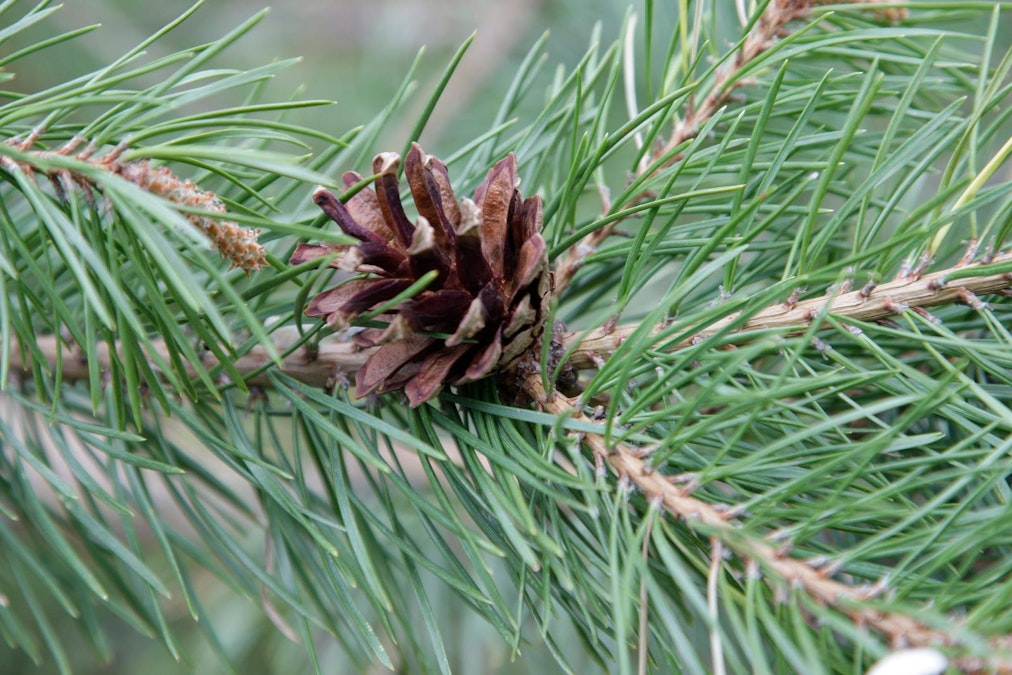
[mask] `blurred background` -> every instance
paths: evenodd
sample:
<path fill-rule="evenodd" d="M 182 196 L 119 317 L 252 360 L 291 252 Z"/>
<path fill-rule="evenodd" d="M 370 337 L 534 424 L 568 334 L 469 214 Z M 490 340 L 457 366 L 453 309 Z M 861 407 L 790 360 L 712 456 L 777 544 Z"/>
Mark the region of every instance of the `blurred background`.
<path fill-rule="evenodd" d="M 218 38 L 268 5 L 271 13 L 251 34 L 228 50 L 218 63 L 247 68 L 283 58 L 302 57 L 302 63 L 281 73 L 272 87 L 273 95 L 334 100 L 337 105 L 310 111 L 296 121 L 336 135 L 368 121 L 389 101 L 421 48 L 425 49 L 417 74 L 420 89 L 413 102 L 419 108 L 454 52 L 474 32 L 476 37 L 433 116 L 421 141 L 435 153 L 451 126 L 455 138 L 467 140 L 482 131 L 481 124 L 491 118 L 518 63 L 545 30 L 552 35 L 547 47 L 548 64 L 572 63 L 585 53 L 594 24 L 600 21 L 604 38 L 609 42 L 617 35 L 627 4 L 621 0 L 398 0 L 276 0 L 272 3 L 243 0 L 208 0 L 193 18 L 154 45 L 150 50 L 155 56 Z M 40 37 L 97 23 L 103 26 L 95 33 L 46 51 L 47 59 L 34 58 L 17 66 L 18 77 L 9 87 L 26 93 L 107 64 L 191 7 L 193 0 L 163 0 L 146 4 L 129 0 L 92 0 L 68 3 L 33 31 Z M 401 127 L 387 130 L 399 148 L 413 119 L 408 105 Z"/>

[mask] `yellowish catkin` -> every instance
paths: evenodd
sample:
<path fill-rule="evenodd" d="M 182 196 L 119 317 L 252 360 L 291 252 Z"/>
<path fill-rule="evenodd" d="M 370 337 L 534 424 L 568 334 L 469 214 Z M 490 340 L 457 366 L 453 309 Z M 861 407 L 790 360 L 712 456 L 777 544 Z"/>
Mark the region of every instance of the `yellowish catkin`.
<path fill-rule="evenodd" d="M 145 190 L 162 197 L 175 204 L 207 212 L 226 214 L 226 207 L 215 194 L 201 189 L 192 180 L 179 178 L 166 166 L 151 166 L 147 160 L 127 162 L 114 161 L 108 165 L 109 169 Z M 258 231 L 240 226 L 234 222 L 213 216 L 187 213 L 186 218 L 207 236 L 222 257 L 231 261 L 232 265 L 250 273 L 266 265 L 265 249 L 257 242 Z"/>

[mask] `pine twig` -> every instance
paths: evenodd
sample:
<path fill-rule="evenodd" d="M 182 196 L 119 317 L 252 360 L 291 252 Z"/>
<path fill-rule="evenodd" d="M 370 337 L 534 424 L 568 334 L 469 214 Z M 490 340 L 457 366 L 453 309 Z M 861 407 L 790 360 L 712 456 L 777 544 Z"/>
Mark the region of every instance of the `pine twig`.
<path fill-rule="evenodd" d="M 748 64 L 773 46 L 784 33 L 788 24 L 805 17 L 811 12 L 813 4 L 810 0 L 772 0 L 767 5 L 729 64 L 717 70 L 711 87 L 699 104 L 691 106 L 683 117 L 676 121 L 668 139 L 643 160 L 637 171 L 637 177 L 648 171 L 653 174 L 680 160 L 682 155 L 674 155 L 660 165 L 656 161 L 671 153 L 680 145 L 694 138 L 709 119 L 729 101 L 734 91 L 749 81 L 738 76 Z M 620 221 L 612 221 L 587 235 L 568 250 L 557 265 L 555 275 L 555 292 L 560 295 L 570 284 L 575 274 L 604 241 L 611 236 Z M 843 0 L 823 0 L 823 5 Z M 642 200 L 647 195 L 641 195 L 638 199 Z"/>
<path fill-rule="evenodd" d="M 75 138 L 57 150 L 29 150 L 40 138 L 43 129 L 36 128 L 25 139 L 9 139 L 3 143 L 25 154 L 26 160 L 19 160 L 9 156 L 0 156 L 0 165 L 10 171 L 17 171 L 34 177 L 33 162 L 42 162 L 56 158 L 71 158 L 84 163 L 91 169 L 115 174 L 146 191 L 163 198 L 173 204 L 205 213 L 183 213 L 184 217 L 207 237 L 222 258 L 229 260 L 233 266 L 250 273 L 267 265 L 266 252 L 257 241 L 258 232 L 226 219 L 226 207 L 216 194 L 202 189 L 191 180 L 179 178 L 167 166 L 151 166 L 147 160 L 123 161 L 120 156 L 127 147 L 122 144 L 99 156 L 94 156 L 96 148 L 90 145 L 75 155 L 84 139 Z M 97 188 L 94 178 L 81 171 L 70 168 L 59 168 L 47 174 L 58 197 L 64 198 L 68 190 L 80 188 L 89 200 L 93 199 L 92 191 Z"/>
<path fill-rule="evenodd" d="M 285 357 L 276 371 L 312 387 L 328 387 L 348 377 L 352 378 L 375 348 L 361 348 L 350 342 L 324 342 L 314 348 L 302 347 Z M 88 379 L 92 369 L 97 368 L 104 373 L 109 372 L 114 358 L 119 359 L 105 342 L 98 343 L 96 357 L 90 362 L 76 348 L 66 346 L 57 336 L 39 336 L 36 345 L 46 363 L 45 370 L 53 371 L 58 362 L 61 367 L 60 373 L 63 380 L 69 382 Z M 253 387 L 269 387 L 271 383 L 267 372 L 275 367 L 265 347 L 256 346 L 233 361 L 236 371 L 242 375 L 246 384 Z M 15 343 L 11 351 L 12 372 L 28 373 L 30 369 L 30 362 Z M 147 354 L 152 367 L 158 360 L 166 364 L 171 359 L 163 340 L 150 340 L 155 354 Z M 212 373 L 223 364 L 208 350 L 201 354 L 201 366 Z M 187 376 L 197 379 L 197 371 L 193 364 L 187 364 Z M 289 347 L 279 345 L 281 353 L 292 351 Z"/>
<path fill-rule="evenodd" d="M 785 335 L 796 335 L 805 332 L 813 321 L 825 321 L 830 315 L 844 322 L 851 320 L 867 322 L 881 321 L 912 308 L 924 308 L 961 302 L 977 308 L 986 306 L 977 296 L 1004 292 L 1012 286 L 1012 255 L 1010 251 L 995 256 L 985 263 L 974 265 L 960 265 L 922 276 L 910 274 L 879 285 L 869 284 L 858 290 L 833 296 L 814 298 L 797 302 L 785 302 L 763 308 L 745 320 L 740 312 L 726 317 L 666 347 L 672 351 L 690 346 L 718 333 L 729 332 L 732 342 L 746 342 L 755 331 L 776 330 Z M 569 364 L 578 369 L 595 367 L 614 352 L 636 330 L 637 324 L 612 326 L 608 325 L 585 334 L 576 332 L 559 336 L 564 350 L 573 349 Z"/>
<path fill-rule="evenodd" d="M 717 333 L 728 331 L 730 343 L 745 343 L 759 330 L 779 330 L 783 336 L 804 333 L 815 320 L 825 321 L 830 315 L 845 323 L 849 320 L 880 321 L 914 308 L 924 308 L 961 302 L 977 308 L 987 306 L 978 296 L 1007 292 L 1012 286 L 1012 258 L 1011 251 L 1000 254 L 981 264 L 963 264 L 921 276 L 911 276 L 837 295 L 768 306 L 743 321 L 741 313 L 732 314 L 667 347 L 671 350 L 685 348 Z M 351 342 L 324 341 L 317 347 L 294 350 L 279 337 L 277 347 L 280 353 L 290 353 L 282 362 L 279 372 L 310 386 L 327 386 L 341 379 L 351 379 L 377 347 L 359 347 Z M 575 332 L 560 335 L 560 353 L 572 350 L 568 364 L 578 369 L 595 368 L 616 350 L 637 328 L 636 324 L 603 327 L 586 334 Z M 81 356 L 59 358 L 68 348 L 55 336 L 39 336 L 36 345 L 51 369 L 62 360 L 62 376 L 65 381 L 87 379 L 91 368 L 109 371 L 113 356 L 107 343 L 100 343 L 95 362 L 89 363 Z M 239 357 L 233 365 L 250 386 L 270 386 L 266 371 L 273 366 L 267 351 L 258 346 Z M 27 372 L 30 365 L 15 344 L 11 354 L 12 370 Z M 204 352 L 201 364 L 208 371 L 221 365 L 212 353 Z M 168 363 L 168 353 L 162 340 L 152 340 L 157 356 Z M 196 371 L 191 367 L 188 372 L 192 377 Z"/>
<path fill-rule="evenodd" d="M 703 501 L 693 496 L 693 484 L 676 484 L 670 477 L 650 467 L 637 450 L 621 444 L 612 446 L 599 434 L 587 433 L 582 436 L 582 443 L 599 462 L 608 464 L 618 479 L 632 482 L 648 499 L 662 507 L 670 515 L 701 531 L 745 560 L 750 573 L 766 572 L 769 584 L 776 590 L 786 587 L 803 591 L 816 602 L 843 612 L 857 625 L 870 627 L 886 638 L 892 647 L 955 647 L 962 646 L 955 632 L 936 629 L 907 614 L 884 611 L 868 606 L 868 602 L 888 590 L 883 581 L 869 586 L 855 587 L 831 578 L 838 569 L 819 560 L 799 560 L 785 554 L 783 548 L 747 533 L 737 521 L 736 509 Z M 547 411 L 555 415 L 579 418 L 583 413 L 573 401 L 556 392 L 548 393 L 543 387 L 540 373 L 536 373 L 526 379 L 524 385 L 529 395 Z M 986 663 L 975 657 L 956 659 L 956 663 L 964 672 L 1012 673 L 1012 657 L 996 657 Z M 990 645 L 996 652 L 1012 650 L 1012 635 L 992 639 Z"/>
<path fill-rule="evenodd" d="M 836 570 L 817 561 L 792 558 L 771 541 L 745 532 L 734 509 L 693 497 L 691 484 L 678 484 L 648 465 L 635 449 L 622 445 L 610 446 L 601 435 L 585 434 L 581 442 L 599 462 L 609 465 L 618 479 L 630 481 L 672 516 L 711 537 L 742 559 L 751 572 L 763 571 L 774 589 L 799 589 L 816 602 L 844 613 L 857 625 L 866 626 L 881 634 L 894 646 L 936 646 L 965 647 L 957 632 L 936 629 L 909 615 L 875 609 L 869 602 L 886 589 L 883 583 L 858 588 L 832 578 Z M 924 275 L 912 271 L 893 281 L 837 295 L 765 307 L 744 321 L 741 314 L 731 315 L 668 347 L 683 348 L 724 330 L 733 339 L 748 340 L 757 330 L 776 329 L 792 335 L 806 331 L 813 321 L 823 321 L 831 315 L 841 320 L 879 321 L 907 310 L 961 302 L 980 308 L 985 306 L 978 296 L 1005 292 L 1012 287 L 1012 252 L 1005 252 L 976 265 L 963 261 L 951 268 Z M 294 351 L 281 363 L 280 372 L 312 386 L 327 386 L 358 371 L 371 352 L 350 343 L 324 343 L 318 349 Z M 113 357 L 107 344 L 100 345 L 96 362 L 58 356 L 66 348 L 54 335 L 39 338 L 37 347 L 49 365 L 61 362 L 63 380 L 86 379 L 93 368 L 108 370 Z M 577 367 L 590 367 L 608 357 L 636 327 L 622 326 L 593 332 L 575 345 L 571 361 Z M 961 657 L 953 662 L 965 672 L 1012 673 L 1012 658 L 999 655 L 1012 650 L 1012 637 L 993 638 L 989 643 L 996 655 L 986 662 L 978 657 Z M 524 381 L 526 392 L 547 411 L 560 416 L 580 417 L 581 409 L 565 396 L 543 390 L 540 372 Z M 272 365 L 265 350 L 256 347 L 233 364 L 249 385 L 266 386 L 271 382 L 265 373 Z M 16 347 L 12 352 L 12 366 L 17 370 L 28 370 Z M 209 370 L 219 365 L 210 353 L 202 355 L 202 365 Z M 562 335 L 563 344 L 573 346 L 578 334 Z M 168 360 L 162 343 L 153 341 L 164 362 Z"/>
<path fill-rule="evenodd" d="M 798 588 L 815 601 L 844 613 L 857 625 L 868 626 L 885 637 L 893 646 L 962 646 L 957 633 L 936 629 L 905 613 L 880 611 L 868 603 L 886 589 L 884 584 L 855 587 L 832 578 L 835 569 L 816 560 L 800 560 L 784 554 L 782 547 L 743 531 L 734 509 L 693 497 L 691 484 L 675 484 L 669 477 L 649 466 L 635 449 L 619 444 L 611 447 L 600 434 L 584 434 L 582 442 L 595 458 L 608 465 L 619 479 L 629 480 L 670 515 L 711 536 L 746 562 L 747 570 L 764 572 L 774 588 Z M 828 298 L 809 299 L 787 308 L 780 304 L 761 310 L 734 332 L 747 339 L 748 332 L 763 328 L 778 328 L 794 334 L 804 331 L 812 321 L 828 313 L 846 319 L 881 320 L 911 307 L 924 307 L 959 302 L 982 306 L 976 295 L 1002 292 L 1012 287 L 1011 252 L 995 256 L 989 264 L 960 265 L 916 278 L 909 277 Z M 365 362 L 370 352 L 349 343 L 324 343 L 315 351 L 302 350 L 286 357 L 279 371 L 311 386 L 326 386 L 342 375 L 350 376 Z M 609 334 L 588 336 L 576 349 L 573 359 L 584 366 L 591 365 L 618 346 L 633 328 L 620 326 Z M 545 392 L 538 372 L 523 383 L 529 395 L 547 411 L 560 416 L 580 417 L 583 413 L 573 402 L 560 394 Z M 247 384 L 267 386 L 270 361 L 264 349 L 257 348 L 239 358 L 234 365 L 241 374 L 251 374 Z M 63 357 L 63 380 L 86 379 L 92 367 L 108 368 L 111 356 L 107 345 L 100 345 L 96 363 Z M 986 662 L 977 657 L 956 658 L 954 663 L 965 672 L 1012 673 L 1012 658 L 997 656 Z M 38 349 L 50 364 L 57 364 L 59 351 L 67 349 L 52 335 L 38 339 Z M 683 347 L 734 324 L 738 315 L 728 317 L 676 345 Z M 990 644 L 996 654 L 1012 650 L 1012 640 L 1008 636 L 991 639 Z M 14 348 L 11 361 L 15 369 L 28 369 Z M 217 365 L 213 355 L 204 354 L 203 367 L 211 369 Z"/>

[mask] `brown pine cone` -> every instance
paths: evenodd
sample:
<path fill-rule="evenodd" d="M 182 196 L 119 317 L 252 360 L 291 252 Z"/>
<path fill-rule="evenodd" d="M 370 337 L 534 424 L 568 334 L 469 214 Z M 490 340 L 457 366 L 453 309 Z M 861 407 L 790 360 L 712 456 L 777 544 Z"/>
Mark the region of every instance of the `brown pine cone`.
<path fill-rule="evenodd" d="M 344 204 L 324 188 L 317 188 L 312 199 L 345 233 L 361 241 L 358 245 L 300 244 L 290 260 L 295 265 L 322 256 L 340 253 L 330 266 L 359 275 L 313 297 L 305 314 L 326 319 L 329 325 L 343 330 L 357 317 L 396 297 L 426 274 L 435 271 L 435 278 L 423 291 L 389 309 L 375 319 L 386 323 L 386 328 L 366 328 L 355 335 L 356 342 L 366 347 L 379 346 L 356 375 L 356 396 L 404 389 L 413 408 L 435 396 L 445 384 L 455 385 L 474 381 L 509 367 L 540 338 L 547 311 L 550 282 L 545 241 L 541 234 L 542 210 L 540 197 L 521 198 L 513 153 L 497 163 L 475 191 L 474 200 L 454 197 L 445 164 L 413 144 L 405 162 L 405 172 L 418 216 L 412 225 L 400 202 L 397 174 L 400 158 L 396 153 L 383 153 L 374 158 L 373 169 L 379 176 L 374 188 L 362 189 Z M 363 181 L 361 176 L 351 171 L 342 177 L 348 187 Z"/>

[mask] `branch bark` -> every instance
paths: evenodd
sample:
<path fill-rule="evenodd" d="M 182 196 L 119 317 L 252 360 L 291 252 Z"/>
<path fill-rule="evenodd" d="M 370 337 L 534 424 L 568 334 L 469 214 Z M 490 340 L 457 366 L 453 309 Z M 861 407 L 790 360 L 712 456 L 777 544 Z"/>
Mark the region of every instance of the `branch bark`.
<path fill-rule="evenodd" d="M 740 312 L 719 320 L 688 337 L 666 346 L 671 351 L 685 348 L 726 330 L 731 344 L 746 343 L 757 331 L 780 330 L 786 335 L 796 335 L 807 331 L 813 321 L 824 321 L 831 316 L 845 323 L 849 320 L 868 322 L 881 321 L 911 309 L 920 309 L 961 302 L 980 309 L 987 305 L 977 296 L 1007 292 L 1012 286 L 1012 272 L 1002 270 L 1012 266 L 1012 250 L 995 256 L 986 264 L 959 265 L 922 276 L 911 275 L 873 287 L 791 303 L 783 303 L 765 307 L 744 321 Z M 351 379 L 375 348 L 363 348 L 349 342 L 324 342 L 316 350 L 300 349 L 285 357 L 277 370 L 310 386 L 327 386 L 343 376 Z M 636 328 L 636 324 L 601 327 L 587 334 L 572 332 L 559 336 L 563 350 L 573 349 L 568 363 L 578 369 L 595 368 L 617 350 Z M 91 368 L 108 371 L 112 362 L 109 344 L 98 344 L 97 363 L 88 363 L 78 351 L 65 345 L 55 336 L 39 336 L 37 346 L 52 370 L 62 357 L 62 377 L 67 381 L 87 379 Z M 234 366 L 250 386 L 270 386 L 266 370 L 273 367 L 265 348 L 255 347 L 234 361 Z M 21 351 L 15 347 L 11 355 L 12 370 L 27 372 L 30 364 L 22 358 Z M 202 356 L 201 365 L 210 371 L 221 364 L 208 352 Z M 163 341 L 153 340 L 155 351 L 164 363 L 170 361 Z M 291 350 L 279 343 L 278 350 L 284 353 Z M 197 371 L 190 366 L 187 374 L 194 377 Z M 957 272 L 961 278 L 948 280 Z"/>
<path fill-rule="evenodd" d="M 300 349 L 285 357 L 276 370 L 305 384 L 315 387 L 331 386 L 342 374 L 353 377 L 375 348 L 361 348 L 352 343 L 334 342 L 321 344 L 316 350 Z M 57 336 L 39 336 L 35 344 L 45 359 L 49 371 L 54 370 L 57 363 L 61 363 L 61 375 L 64 381 L 87 380 L 93 368 L 98 368 L 104 373 L 110 371 L 113 355 L 108 343 L 98 343 L 95 362 L 89 362 L 77 348 L 65 345 Z M 250 387 L 270 387 L 267 371 L 275 367 L 266 349 L 257 345 L 232 363 Z M 31 363 L 23 357 L 22 352 L 15 344 L 11 354 L 12 370 L 28 373 Z M 168 350 L 163 340 L 153 340 L 154 353 L 148 355 L 151 366 L 155 369 L 155 355 L 163 362 L 169 362 Z M 211 352 L 203 352 L 200 366 L 211 371 L 222 364 Z M 186 374 L 194 380 L 198 376 L 194 364 L 187 364 Z M 287 351 L 280 345 L 282 352 Z"/>
<path fill-rule="evenodd" d="M 722 107 L 729 102 L 733 93 L 747 82 L 739 74 L 748 64 L 774 45 L 786 30 L 788 24 L 807 16 L 813 10 L 810 0 L 772 0 L 765 8 L 738 50 L 725 66 L 717 70 L 708 91 L 696 106 L 694 98 L 690 99 L 685 115 L 675 121 L 669 138 L 646 156 L 637 168 L 636 175 L 641 176 L 648 172 L 653 175 L 680 160 L 682 156 L 677 154 L 659 162 L 682 144 L 696 137 L 703 126 Z M 577 271 L 605 240 L 612 235 L 620 221 L 612 221 L 584 237 L 565 253 L 556 268 L 555 281 L 556 294 L 561 294 L 570 284 Z M 640 201 L 648 195 L 641 193 L 635 200 Z M 605 200 L 605 213 L 611 209 L 610 204 Z M 825 5 L 845 0 L 826 0 Z"/>
<path fill-rule="evenodd" d="M 867 322 L 882 321 L 912 308 L 925 308 L 961 302 L 979 308 L 985 305 L 977 296 L 1000 293 L 1012 287 L 1012 272 L 999 270 L 1012 264 L 1012 251 L 993 256 L 988 265 L 959 265 L 930 274 L 905 276 L 876 286 L 868 285 L 859 290 L 795 302 L 789 302 L 765 307 L 743 321 L 741 313 L 732 314 L 679 341 L 667 346 L 672 351 L 687 347 L 713 335 L 726 331 L 731 333 L 733 343 L 747 342 L 749 333 L 766 330 L 781 330 L 787 335 L 796 335 L 807 331 L 813 321 L 825 322 L 829 315 L 845 322 L 852 320 Z M 614 352 L 638 327 L 634 324 L 602 327 L 587 334 L 575 332 L 560 336 L 563 349 L 573 349 L 569 364 L 579 369 L 595 367 Z M 949 280 L 953 275 L 970 273 L 977 266 L 982 274 Z"/>
<path fill-rule="evenodd" d="M 879 610 L 869 605 L 869 601 L 889 590 L 885 583 L 856 587 L 832 578 L 839 569 L 822 561 L 795 559 L 786 554 L 783 548 L 746 532 L 736 519 L 734 511 L 721 504 L 708 503 L 693 496 L 692 484 L 676 484 L 666 475 L 649 466 L 634 449 L 621 444 L 609 446 L 601 435 L 589 433 L 582 436 L 582 443 L 599 462 L 607 464 L 618 478 L 632 483 L 669 514 L 728 548 L 746 562 L 746 569 L 755 574 L 762 570 L 772 588 L 800 589 L 821 605 L 832 607 L 848 616 L 856 625 L 870 627 L 887 639 L 893 648 L 917 647 L 972 646 L 961 642 L 957 631 L 936 629 L 908 614 Z M 542 387 L 540 374 L 534 374 L 525 381 L 526 390 L 547 411 L 560 416 L 581 417 L 582 409 L 556 392 L 548 393 Z M 964 673 L 1012 673 L 1012 656 L 997 656 L 985 663 L 977 657 L 956 658 L 955 662 Z M 1002 636 L 988 642 L 997 655 L 1012 649 L 1012 636 Z"/>

